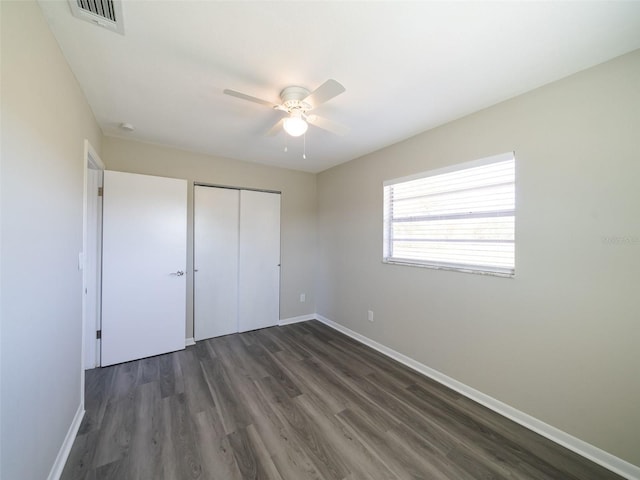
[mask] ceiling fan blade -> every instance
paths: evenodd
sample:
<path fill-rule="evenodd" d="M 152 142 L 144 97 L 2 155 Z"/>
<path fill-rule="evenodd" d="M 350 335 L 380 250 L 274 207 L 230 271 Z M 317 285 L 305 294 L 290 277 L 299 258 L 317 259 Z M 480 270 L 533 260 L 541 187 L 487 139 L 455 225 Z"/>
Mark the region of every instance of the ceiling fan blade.
<path fill-rule="evenodd" d="M 349 128 L 345 126 L 332 121 L 320 116 L 316 115 L 307 115 L 306 119 L 308 123 L 322 129 L 338 135 L 343 136 L 349 132 Z"/>
<path fill-rule="evenodd" d="M 302 100 L 309 104 L 313 109 L 324 103 L 345 91 L 345 88 L 340 83 L 330 78 L 319 87 Z"/>
<path fill-rule="evenodd" d="M 267 106 L 270 108 L 273 108 L 277 106 L 274 103 L 264 100 L 229 89 L 222 90 L 224 94 L 225 94 L 249 101 Z"/>
<path fill-rule="evenodd" d="M 273 136 L 280 132 L 283 128 L 284 118 L 282 118 L 264 135 L 267 136 Z"/>

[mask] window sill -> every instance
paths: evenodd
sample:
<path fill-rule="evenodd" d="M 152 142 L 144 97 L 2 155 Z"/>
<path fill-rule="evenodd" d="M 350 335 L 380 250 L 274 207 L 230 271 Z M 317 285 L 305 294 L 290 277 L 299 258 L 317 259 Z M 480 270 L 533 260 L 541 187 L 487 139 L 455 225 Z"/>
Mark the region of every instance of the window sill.
<path fill-rule="evenodd" d="M 462 267 L 451 266 L 434 264 L 422 263 L 408 261 L 388 259 L 383 259 L 382 263 L 386 264 L 413 267 L 450 271 L 480 275 L 492 276 L 506 278 L 515 278 L 515 273 L 484 270 L 478 270 Z"/>

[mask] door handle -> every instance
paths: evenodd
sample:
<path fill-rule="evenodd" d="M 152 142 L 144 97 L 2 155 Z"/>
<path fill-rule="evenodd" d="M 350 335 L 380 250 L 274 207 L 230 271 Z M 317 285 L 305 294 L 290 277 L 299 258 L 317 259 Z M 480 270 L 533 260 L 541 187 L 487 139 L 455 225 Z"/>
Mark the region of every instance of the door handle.
<path fill-rule="evenodd" d="M 170 273 L 170 275 L 181 276 L 183 276 L 185 272 L 181 270 L 176 271 L 178 272 L 174 272 Z"/>

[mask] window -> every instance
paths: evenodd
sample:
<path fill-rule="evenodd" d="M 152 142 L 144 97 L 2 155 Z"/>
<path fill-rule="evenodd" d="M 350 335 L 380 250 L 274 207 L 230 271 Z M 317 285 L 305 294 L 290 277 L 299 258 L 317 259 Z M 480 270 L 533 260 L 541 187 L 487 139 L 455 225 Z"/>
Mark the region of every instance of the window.
<path fill-rule="evenodd" d="M 439 170 L 427 172 L 409 177 L 386 181 L 384 185 L 384 262 L 404 264 L 508 276 L 515 274 L 514 255 L 515 205 L 515 158 L 513 153 L 507 153 Z"/>

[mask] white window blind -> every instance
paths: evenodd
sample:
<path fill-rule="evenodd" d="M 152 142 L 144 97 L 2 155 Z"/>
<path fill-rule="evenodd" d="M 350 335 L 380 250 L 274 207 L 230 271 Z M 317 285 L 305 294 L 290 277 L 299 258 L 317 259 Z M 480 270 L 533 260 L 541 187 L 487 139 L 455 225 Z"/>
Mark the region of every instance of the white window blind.
<path fill-rule="evenodd" d="M 515 158 L 512 152 L 458 165 L 450 169 L 427 172 L 410 177 L 384 182 L 384 261 L 390 263 L 400 263 L 510 276 L 514 275 L 515 199 Z"/>

